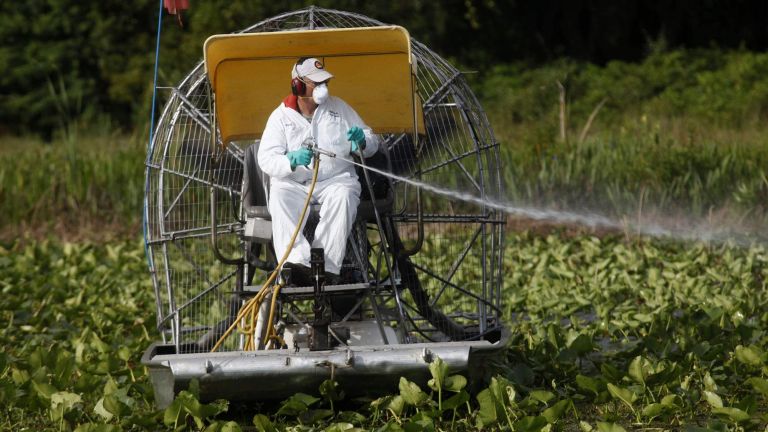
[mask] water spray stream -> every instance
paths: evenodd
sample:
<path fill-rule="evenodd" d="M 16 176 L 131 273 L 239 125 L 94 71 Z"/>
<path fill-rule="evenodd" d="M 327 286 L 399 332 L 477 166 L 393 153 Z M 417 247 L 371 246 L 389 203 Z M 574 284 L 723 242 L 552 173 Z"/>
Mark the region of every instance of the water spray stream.
<path fill-rule="evenodd" d="M 732 242 L 741 246 L 748 246 L 753 243 L 760 240 L 757 235 L 735 235 L 724 230 L 702 229 L 691 228 L 683 229 L 674 229 L 666 228 L 656 223 L 634 223 L 628 220 L 618 221 L 599 214 L 584 212 L 562 211 L 515 205 L 490 198 L 479 197 L 469 193 L 448 189 L 421 181 L 396 175 L 352 160 L 339 158 L 357 166 L 372 171 L 396 181 L 406 183 L 418 188 L 443 196 L 499 210 L 510 215 L 519 216 L 538 221 L 544 221 L 559 224 L 579 225 L 591 228 L 597 228 L 623 231 L 653 237 L 666 237 L 689 241 L 699 241 L 719 243 Z"/>

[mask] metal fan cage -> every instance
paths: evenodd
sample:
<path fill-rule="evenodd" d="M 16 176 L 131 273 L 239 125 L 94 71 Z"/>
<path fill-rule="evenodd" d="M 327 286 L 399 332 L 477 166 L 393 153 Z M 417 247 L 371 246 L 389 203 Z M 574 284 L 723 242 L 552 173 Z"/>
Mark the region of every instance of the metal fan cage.
<path fill-rule="evenodd" d="M 253 142 L 230 142 L 223 153 L 212 142 L 210 89 L 202 61 L 170 92 L 153 135 L 146 162 L 145 237 L 156 298 L 157 326 L 164 342 L 179 347 L 191 341 L 233 311 L 229 296 L 244 285 L 242 270 L 223 262 L 212 252 L 211 223 L 216 220 L 216 247 L 226 256 L 243 255 L 242 225 L 238 206 L 243 176 L 244 149 Z M 387 217 L 418 276 L 421 287 L 427 292 L 430 304 L 463 326 L 476 327 L 476 338 L 486 338 L 500 327 L 504 218 L 497 210 L 472 203 L 466 203 L 396 180 L 392 182 L 395 198 L 394 208 Z M 409 135 L 384 137 L 394 174 L 484 198 L 498 199 L 502 192 L 498 146 L 482 108 L 460 72 L 427 47 L 412 38 L 412 50 L 417 69 L 418 94 L 423 105 L 426 133 L 415 145 Z M 269 32 L 300 29 L 368 27 L 386 25 L 359 14 L 311 7 L 261 21 L 241 32 Z M 411 294 L 404 290 L 400 294 L 401 308 L 408 318 L 406 342 L 432 341 L 439 332 L 419 311 Z M 222 347 L 223 351 L 240 349 L 235 337 Z M 211 206 L 211 188 L 216 188 L 216 202 Z M 381 260 L 372 253 L 369 260 Z"/>

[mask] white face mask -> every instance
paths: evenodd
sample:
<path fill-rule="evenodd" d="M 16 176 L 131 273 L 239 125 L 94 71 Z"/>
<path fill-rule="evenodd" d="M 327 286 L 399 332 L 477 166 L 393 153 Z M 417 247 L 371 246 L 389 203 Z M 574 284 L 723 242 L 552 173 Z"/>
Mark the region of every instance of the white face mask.
<path fill-rule="evenodd" d="M 313 97 L 314 102 L 318 104 L 318 105 L 322 104 L 327 100 L 329 96 L 329 92 L 326 84 L 321 84 L 314 88 L 312 97 Z"/>

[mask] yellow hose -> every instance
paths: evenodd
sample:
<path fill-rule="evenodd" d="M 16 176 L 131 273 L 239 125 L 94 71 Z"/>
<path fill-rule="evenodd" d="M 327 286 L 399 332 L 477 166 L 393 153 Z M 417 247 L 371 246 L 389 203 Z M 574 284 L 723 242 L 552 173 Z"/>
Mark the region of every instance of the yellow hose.
<path fill-rule="evenodd" d="M 247 332 L 248 336 L 243 350 L 255 350 L 253 335 L 255 331 L 255 322 L 258 315 L 258 310 L 269 292 L 268 288 L 278 275 L 279 270 L 283 265 L 287 259 L 295 241 L 301 229 L 302 224 L 309 206 L 319 172 L 319 153 L 314 156 L 313 169 L 313 175 L 309 190 L 303 207 L 300 215 L 299 222 L 291 238 L 284 254 L 275 269 L 270 275 L 257 294 L 243 305 L 233 323 L 222 336 L 211 350 L 211 352 L 215 352 L 229 335 L 235 327 L 239 327 L 242 331 Z M 271 338 L 275 338 L 281 339 L 276 335 L 272 335 L 274 328 L 272 321 L 274 317 L 274 313 L 276 306 L 276 300 L 281 287 L 280 285 L 276 285 L 273 290 L 269 319 L 267 323 L 266 339 Z M 241 321 L 248 317 L 247 326 L 242 325 Z"/>

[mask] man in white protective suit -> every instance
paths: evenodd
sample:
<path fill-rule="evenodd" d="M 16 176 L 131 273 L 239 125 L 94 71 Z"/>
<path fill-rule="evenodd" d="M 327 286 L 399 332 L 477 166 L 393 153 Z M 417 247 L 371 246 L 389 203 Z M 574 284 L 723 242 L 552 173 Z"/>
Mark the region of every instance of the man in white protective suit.
<path fill-rule="evenodd" d="M 299 221 L 300 211 L 309 191 L 313 174 L 310 164 L 314 153 L 306 147 L 307 143 L 316 143 L 317 147 L 335 154 L 335 158 L 321 155 L 317 181 L 313 192 L 312 203 L 322 205 L 312 247 L 324 247 L 326 280 L 331 283 L 338 282 L 348 236 L 354 223 L 360 199 L 361 187 L 353 165 L 346 161 L 361 150 L 364 157 L 369 157 L 377 151 L 380 140 L 349 105 L 340 98 L 328 95 L 328 82 L 334 76 L 326 71 L 322 62 L 316 58 L 301 58 L 291 69 L 291 92 L 271 114 L 264 130 L 258 151 L 258 165 L 270 178 L 270 190 L 268 208 L 272 218 L 273 244 L 278 258 L 284 255 L 291 237 L 300 222 L 302 231 L 306 220 Z M 299 233 L 284 266 L 292 269 L 292 278 L 298 283 L 310 283 L 310 243 Z"/>

